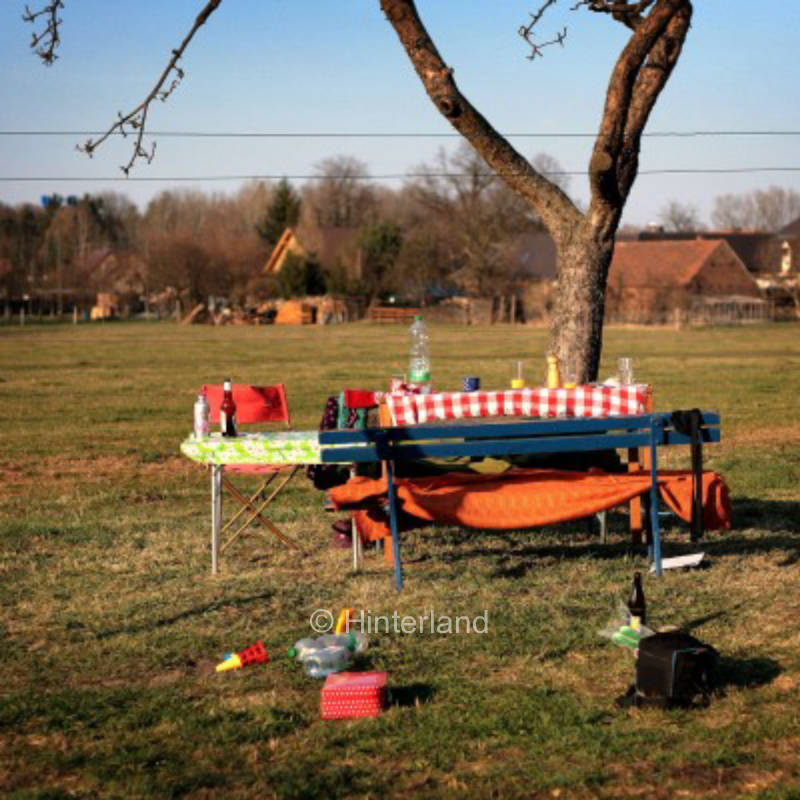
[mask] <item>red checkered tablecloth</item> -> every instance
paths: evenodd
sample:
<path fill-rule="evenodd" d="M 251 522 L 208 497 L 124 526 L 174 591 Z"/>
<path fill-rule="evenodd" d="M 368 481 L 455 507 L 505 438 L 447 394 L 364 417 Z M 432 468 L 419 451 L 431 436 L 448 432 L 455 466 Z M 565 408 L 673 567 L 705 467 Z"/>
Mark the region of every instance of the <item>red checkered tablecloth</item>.
<path fill-rule="evenodd" d="M 395 425 L 412 425 L 438 420 L 502 416 L 551 417 L 606 417 L 646 413 L 649 388 L 645 383 L 627 386 L 588 385 L 569 389 L 530 388 L 504 391 L 450 392 L 427 394 L 386 393 L 383 397 L 390 411 Z"/>

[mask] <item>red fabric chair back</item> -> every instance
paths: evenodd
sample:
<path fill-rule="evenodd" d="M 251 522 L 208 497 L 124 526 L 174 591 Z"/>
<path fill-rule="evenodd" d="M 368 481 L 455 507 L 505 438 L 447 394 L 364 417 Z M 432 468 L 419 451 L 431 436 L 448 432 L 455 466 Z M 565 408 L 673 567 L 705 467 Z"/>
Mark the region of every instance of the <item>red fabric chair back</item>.
<path fill-rule="evenodd" d="M 249 424 L 265 422 L 284 422 L 289 428 L 290 418 L 288 405 L 284 384 L 269 386 L 255 386 L 235 383 L 232 388 L 238 424 Z M 223 397 L 223 387 L 219 385 L 206 385 L 202 388 L 208 399 L 211 421 L 215 424 L 219 422 L 219 412 Z"/>

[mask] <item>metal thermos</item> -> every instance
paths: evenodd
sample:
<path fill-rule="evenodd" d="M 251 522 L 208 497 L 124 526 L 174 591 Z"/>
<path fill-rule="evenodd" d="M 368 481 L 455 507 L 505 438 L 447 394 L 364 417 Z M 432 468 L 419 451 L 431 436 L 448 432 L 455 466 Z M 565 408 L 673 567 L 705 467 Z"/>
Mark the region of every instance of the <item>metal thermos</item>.
<path fill-rule="evenodd" d="M 199 394 L 194 404 L 194 436 L 199 439 L 208 436 L 210 431 L 210 408 L 205 394 Z"/>

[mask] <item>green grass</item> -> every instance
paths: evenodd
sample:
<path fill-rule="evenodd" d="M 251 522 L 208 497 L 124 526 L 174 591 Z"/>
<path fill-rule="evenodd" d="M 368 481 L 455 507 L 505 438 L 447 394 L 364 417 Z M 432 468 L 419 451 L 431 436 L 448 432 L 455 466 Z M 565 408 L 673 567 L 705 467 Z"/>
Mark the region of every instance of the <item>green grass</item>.
<path fill-rule="evenodd" d="M 0 646 L 0 794 L 13 798 L 120 797 L 620 797 L 800 797 L 798 682 L 800 678 L 800 426 L 796 421 L 800 383 L 800 338 L 797 325 L 702 330 L 614 329 L 607 331 L 602 376 L 611 373 L 618 355 L 633 355 L 637 376 L 656 385 L 656 409 L 703 407 L 723 413 L 723 443 L 707 449 L 707 464 L 725 474 L 734 503 L 734 531 L 707 536 L 710 569 L 646 580 L 645 589 L 653 622 L 685 626 L 720 649 L 725 693 L 705 711 L 616 711 L 613 701 L 633 679 L 632 659 L 598 635 L 645 558 L 629 542 L 623 517 L 612 518 L 611 542 L 603 547 L 584 522 L 504 535 L 448 527 L 408 535 L 406 591 L 397 596 L 381 557 L 368 552 L 362 574 L 350 573 L 350 553 L 329 547 L 331 518 L 308 480 L 298 479 L 273 514 L 309 551 L 303 558 L 272 540 L 249 535 L 224 556 L 219 577 L 210 576 L 208 475 L 179 455 L 178 444 L 190 429 L 193 399 L 200 385 L 230 376 L 239 382 L 286 382 L 296 428 L 317 428 L 326 396 L 345 387 L 384 387 L 390 374 L 405 371 L 406 329 L 359 324 L 328 328 L 182 326 L 155 324 L 50 325 L 0 328 Z M 359 665 L 388 671 L 396 703 L 378 720 L 321 722 L 318 684 L 285 658 L 235 673 L 213 673 L 223 653 L 261 639 L 275 655 L 307 633 L 310 611 L 346 606 L 387 614 L 489 615 L 489 631 L 483 635 L 380 634 Z M 432 355 L 436 384 L 455 388 L 464 374 L 479 374 L 485 387 L 506 385 L 512 360 L 525 359 L 529 379 L 544 378 L 546 334 L 537 328 L 432 327 Z M 667 522 L 665 554 L 693 552 L 685 525 Z M 668 453 L 664 465 L 685 466 L 687 453 Z"/>

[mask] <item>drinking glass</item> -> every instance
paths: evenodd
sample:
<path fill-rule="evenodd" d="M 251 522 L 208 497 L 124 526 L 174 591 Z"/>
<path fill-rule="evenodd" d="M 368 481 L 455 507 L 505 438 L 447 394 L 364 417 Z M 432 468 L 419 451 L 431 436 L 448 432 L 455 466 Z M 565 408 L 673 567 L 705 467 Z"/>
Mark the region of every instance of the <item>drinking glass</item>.
<path fill-rule="evenodd" d="M 525 388 L 525 381 L 523 375 L 523 361 L 518 360 L 513 362 L 512 361 L 511 384 L 511 388 L 514 389 Z"/>
<path fill-rule="evenodd" d="M 578 366 L 577 357 L 574 355 L 569 355 L 565 361 L 563 380 L 563 384 L 564 388 L 576 388 L 577 384 Z"/>
<path fill-rule="evenodd" d="M 634 383 L 633 368 L 633 359 L 628 357 L 622 357 L 618 359 L 617 368 L 618 382 L 619 380 L 620 385 L 630 385 Z"/>

